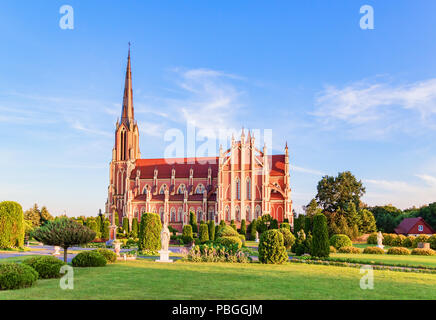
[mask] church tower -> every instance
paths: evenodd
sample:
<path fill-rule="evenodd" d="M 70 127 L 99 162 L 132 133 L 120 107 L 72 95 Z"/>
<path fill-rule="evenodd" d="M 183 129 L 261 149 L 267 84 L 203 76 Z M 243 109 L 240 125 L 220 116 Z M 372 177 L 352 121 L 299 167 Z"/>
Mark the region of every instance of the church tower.
<path fill-rule="evenodd" d="M 122 219 L 126 212 L 127 196 L 127 191 L 129 190 L 128 179 L 130 172 L 134 167 L 136 159 L 140 159 L 139 140 L 139 132 L 137 124 L 134 117 L 133 96 L 131 67 L 130 50 L 130 44 L 129 46 L 123 101 L 121 115 L 121 119 L 117 120 L 115 134 L 115 143 L 112 152 L 112 160 L 110 164 L 110 181 L 108 193 L 108 198 L 106 211 L 111 218 L 112 225 L 115 222 L 114 219 Z"/>

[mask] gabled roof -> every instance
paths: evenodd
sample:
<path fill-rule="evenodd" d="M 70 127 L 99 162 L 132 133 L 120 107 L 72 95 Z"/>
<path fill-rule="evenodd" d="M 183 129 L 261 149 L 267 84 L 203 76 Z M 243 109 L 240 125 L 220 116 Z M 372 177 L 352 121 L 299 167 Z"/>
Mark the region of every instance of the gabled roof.
<path fill-rule="evenodd" d="M 398 234 L 408 234 L 411 229 L 419 222 L 426 225 L 434 234 L 434 231 L 428 223 L 421 217 L 417 217 L 415 218 L 404 218 L 400 224 L 393 230 Z"/>

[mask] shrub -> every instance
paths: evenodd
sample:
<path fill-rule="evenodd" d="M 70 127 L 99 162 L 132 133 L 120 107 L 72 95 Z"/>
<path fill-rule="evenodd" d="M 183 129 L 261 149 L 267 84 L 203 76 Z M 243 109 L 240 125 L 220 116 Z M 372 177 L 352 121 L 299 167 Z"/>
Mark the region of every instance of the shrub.
<path fill-rule="evenodd" d="M 230 226 L 236 231 L 237 231 L 237 227 L 235 221 L 236 220 L 231 220 L 231 222 Z"/>
<path fill-rule="evenodd" d="M 393 238 L 391 242 L 391 246 L 398 247 L 402 247 L 404 243 L 404 242 L 407 237 L 403 235 L 397 235 L 397 236 Z"/>
<path fill-rule="evenodd" d="M 214 220 L 210 220 L 208 223 L 209 233 L 209 237 L 210 241 L 214 241 L 215 239 L 215 224 Z"/>
<path fill-rule="evenodd" d="M 280 228 L 284 228 L 290 230 L 291 230 L 290 224 L 287 222 L 283 222 L 282 224 L 281 222 Z"/>
<path fill-rule="evenodd" d="M 317 257 L 328 257 L 330 252 L 329 247 L 330 246 L 329 241 L 327 224 L 327 220 L 324 214 L 316 214 L 313 218 L 313 234 L 311 250 L 311 255 Z"/>
<path fill-rule="evenodd" d="M 288 258 L 287 252 L 285 247 L 282 233 L 276 229 L 272 229 L 266 231 L 262 233 L 260 240 L 258 252 L 259 252 L 259 262 L 267 264 L 280 264 L 286 262 Z"/>
<path fill-rule="evenodd" d="M 388 249 L 387 254 L 394 255 L 410 255 L 410 251 L 406 248 L 402 247 L 392 247 Z"/>
<path fill-rule="evenodd" d="M 237 231 L 231 227 L 226 225 L 227 226 L 221 227 L 217 234 L 217 237 L 236 236 L 237 238 L 239 235 Z"/>
<path fill-rule="evenodd" d="M 228 247 L 235 245 L 237 245 L 237 247 L 239 250 L 242 246 L 242 242 L 239 236 L 239 235 L 237 236 L 228 236 L 220 237 L 216 239 L 216 243 Z"/>
<path fill-rule="evenodd" d="M 241 240 L 243 246 L 245 246 L 245 244 L 246 240 L 245 235 L 240 234 L 239 237 Z"/>
<path fill-rule="evenodd" d="M 409 235 L 411 236 L 407 236 L 405 240 L 404 238 L 403 245 L 404 247 L 411 248 L 413 247 L 414 239 L 415 241 L 415 236 Z"/>
<path fill-rule="evenodd" d="M 66 264 L 66 263 L 53 256 L 40 256 L 38 257 L 31 258 L 23 261 L 23 264 L 30 266 L 38 272 L 39 278 L 43 279 L 54 278 L 60 277 L 60 270 L 62 266 Z"/>
<path fill-rule="evenodd" d="M 110 235 L 110 224 L 109 220 L 105 220 L 102 224 L 102 236 L 100 236 L 104 239 L 109 239 Z"/>
<path fill-rule="evenodd" d="M 306 237 L 305 233 L 303 229 L 301 229 L 301 230 L 297 232 L 297 237 L 295 242 L 291 249 L 294 253 L 298 256 L 305 254 L 310 254 L 311 246 L 310 234 Z"/>
<path fill-rule="evenodd" d="M 103 256 L 109 263 L 113 263 L 116 261 L 117 257 L 115 252 L 109 249 L 103 248 L 99 248 L 101 249 L 94 250 Z"/>
<path fill-rule="evenodd" d="M 134 238 L 138 237 L 138 233 L 139 229 L 138 220 L 137 218 L 133 218 L 132 223 L 132 228 L 131 233 Z"/>
<path fill-rule="evenodd" d="M 383 249 L 379 247 L 366 247 L 365 249 L 364 247 L 363 253 L 366 254 L 383 254 L 385 253 Z"/>
<path fill-rule="evenodd" d="M 130 232 L 129 227 L 129 221 L 127 217 L 124 217 L 122 221 L 122 227 L 125 232 L 128 233 Z"/>
<path fill-rule="evenodd" d="M 255 240 L 256 238 L 256 234 L 257 230 L 256 226 L 257 224 L 257 220 L 255 219 L 254 218 L 250 225 L 250 240 Z"/>
<path fill-rule="evenodd" d="M 161 238 L 160 236 L 162 228 L 161 220 L 159 215 L 155 213 L 144 213 L 142 216 L 140 227 L 139 235 L 138 248 L 141 251 L 148 250 L 152 250 L 156 251 L 161 249 Z"/>
<path fill-rule="evenodd" d="M 295 238 L 295 237 L 290 231 L 288 228 L 283 228 L 283 227 L 278 230 L 282 233 L 284 241 L 284 245 L 286 249 L 290 249 L 294 244 L 296 239 Z"/>
<path fill-rule="evenodd" d="M 84 245 L 95 239 L 96 233 L 87 227 L 80 224 L 66 217 L 61 217 L 54 220 L 46 222 L 45 224 L 32 232 L 33 238 L 47 245 L 61 246 L 64 250 L 64 262 L 67 263 L 67 252 L 68 248 L 74 245 Z"/>
<path fill-rule="evenodd" d="M 24 236 L 25 232 L 24 221 L 24 217 L 22 207 L 18 203 L 10 201 L 5 201 L 0 203 L 0 248 L 24 247 Z"/>
<path fill-rule="evenodd" d="M 106 258 L 95 250 L 91 251 L 85 251 L 81 252 L 75 256 L 72 260 L 72 263 L 73 267 L 100 267 L 104 266 L 108 263 L 107 262 Z"/>
<path fill-rule="evenodd" d="M 428 240 L 428 242 L 429 242 L 432 249 L 436 250 L 436 234 L 432 235 Z"/>
<path fill-rule="evenodd" d="M 208 228 L 207 224 L 203 223 L 200 225 L 199 232 L 199 238 L 201 243 L 205 243 L 205 242 L 209 241 L 209 235 Z"/>
<path fill-rule="evenodd" d="M 336 247 L 330 246 L 330 250 L 329 248 L 330 252 L 331 253 L 335 253 L 338 251 L 334 248 Z"/>
<path fill-rule="evenodd" d="M 245 236 L 247 232 L 246 224 L 246 220 L 244 219 L 243 218 L 241 222 L 240 233 Z"/>
<path fill-rule="evenodd" d="M 334 246 L 336 249 L 340 249 L 341 247 L 348 246 L 352 247 L 352 243 L 350 239 L 347 235 L 343 234 L 335 234 L 337 235 L 333 235 L 330 239 L 330 245 Z"/>
<path fill-rule="evenodd" d="M 382 240 L 383 245 L 391 246 L 393 242 L 397 237 L 397 235 L 395 234 L 390 234 L 384 233 L 383 236 L 383 242 Z"/>
<path fill-rule="evenodd" d="M 367 244 L 377 244 L 377 233 L 373 233 L 369 235 L 367 239 Z"/>
<path fill-rule="evenodd" d="M 419 242 L 429 242 L 429 238 L 431 238 L 427 235 L 420 235 L 416 237 L 415 238 L 412 245 L 413 245 L 413 248 L 417 248 Z"/>
<path fill-rule="evenodd" d="M 182 239 L 185 244 L 189 244 L 193 242 L 193 235 L 192 226 L 190 225 L 185 225 L 184 227 L 183 225 L 182 235 Z"/>
<path fill-rule="evenodd" d="M 436 254 L 436 251 L 431 249 L 417 248 L 416 248 L 412 250 L 411 254 L 414 255 L 419 255 L 432 256 Z"/>
<path fill-rule="evenodd" d="M 344 247 L 340 247 L 338 250 L 339 253 L 343 253 L 356 254 L 360 254 L 361 252 L 361 250 L 359 248 L 351 246 L 342 246 Z"/>
<path fill-rule="evenodd" d="M 7 290 L 23 288 L 30 287 L 37 281 L 38 277 L 38 272 L 31 267 L 25 264 L 9 263 L 0 263 L 0 290 Z"/>
<path fill-rule="evenodd" d="M 197 219 L 195 214 L 196 213 L 191 211 L 190 214 L 190 224 L 192 227 L 192 229 L 193 233 L 197 233 L 198 232 L 197 223 Z"/>

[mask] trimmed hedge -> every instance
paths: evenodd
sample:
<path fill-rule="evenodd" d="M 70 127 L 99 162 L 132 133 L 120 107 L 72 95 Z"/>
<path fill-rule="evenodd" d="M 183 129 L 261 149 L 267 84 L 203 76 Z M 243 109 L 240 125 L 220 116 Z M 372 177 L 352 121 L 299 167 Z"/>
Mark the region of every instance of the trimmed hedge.
<path fill-rule="evenodd" d="M 385 253 L 383 249 L 378 247 L 366 247 L 365 249 L 364 247 L 363 253 L 366 254 L 383 254 Z"/>
<path fill-rule="evenodd" d="M 210 220 L 208 223 L 209 233 L 209 237 L 210 241 L 214 241 L 215 239 L 215 224 L 214 220 Z"/>
<path fill-rule="evenodd" d="M 238 249 L 239 249 L 242 247 L 242 243 L 241 239 L 238 234 L 238 236 L 226 236 L 217 238 L 215 242 L 224 246 L 228 247 L 232 246 L 236 244 Z"/>
<path fill-rule="evenodd" d="M 367 244 L 377 244 L 377 233 L 372 233 L 368 236 L 367 240 Z"/>
<path fill-rule="evenodd" d="M 430 236 L 426 235 L 420 235 L 416 237 L 415 238 L 413 242 L 413 248 L 417 248 L 419 242 L 429 242 Z"/>
<path fill-rule="evenodd" d="M 263 232 L 261 236 L 259 245 L 258 249 L 259 255 L 259 262 L 266 264 L 280 264 L 286 262 L 288 259 L 288 255 L 285 247 L 282 233 L 276 229 L 272 229 Z"/>
<path fill-rule="evenodd" d="M 420 255 L 431 256 L 436 255 L 436 251 L 431 249 L 417 248 L 416 248 L 412 250 L 411 254 L 414 255 Z"/>
<path fill-rule="evenodd" d="M 281 228 L 278 230 L 282 233 L 284 241 L 284 245 L 286 249 L 290 249 L 294 244 L 296 239 L 295 236 L 291 233 L 290 229 L 281 227 L 283 228 Z M 282 225 L 283 227 L 283 224 Z"/>
<path fill-rule="evenodd" d="M 411 236 L 407 236 L 405 240 L 403 242 L 403 246 L 408 248 L 412 248 L 413 247 L 413 243 L 415 239 L 415 236 L 413 236 L 409 235 Z"/>
<path fill-rule="evenodd" d="M 238 237 L 239 235 L 237 231 L 233 228 L 227 225 L 223 227 L 218 231 L 217 235 L 218 239 L 219 237 L 234 236 Z"/>
<path fill-rule="evenodd" d="M 394 255 L 410 255 L 410 250 L 406 249 L 408 248 L 400 247 L 392 247 L 388 249 L 387 254 Z"/>
<path fill-rule="evenodd" d="M 361 250 L 359 248 L 351 246 L 344 246 L 340 248 L 339 247 L 338 252 L 341 253 L 358 254 L 362 253 L 361 252 Z"/>
<path fill-rule="evenodd" d="M 336 247 L 334 248 L 339 249 L 342 247 L 348 246 L 352 247 L 352 243 L 350 239 L 347 235 L 343 234 L 334 234 L 330 239 L 330 245 Z"/>
<path fill-rule="evenodd" d="M 30 287 L 37 281 L 38 277 L 38 272 L 31 267 L 25 264 L 9 263 L 0 263 L 0 290 L 7 290 L 23 288 Z"/>
<path fill-rule="evenodd" d="M 23 261 L 23 264 L 27 265 L 33 268 L 39 274 L 39 278 L 43 279 L 56 278 L 60 277 L 60 270 L 62 266 L 66 264 L 66 263 L 53 256 L 41 256 L 32 258 Z"/>
<path fill-rule="evenodd" d="M 313 235 L 311 249 L 311 255 L 318 257 L 329 257 L 330 250 L 329 248 L 330 246 L 329 241 L 327 224 L 327 220 L 325 215 L 321 213 L 322 214 L 316 214 L 313 218 Z"/>
<path fill-rule="evenodd" d="M 246 239 L 245 235 L 240 234 L 239 237 L 242 243 L 242 246 L 245 246 Z"/>
<path fill-rule="evenodd" d="M 25 232 L 23 211 L 21 205 L 15 202 L 9 201 L 5 201 L 0 203 L 0 248 L 24 247 L 24 238 Z"/>
<path fill-rule="evenodd" d="M 436 250 L 436 234 L 435 234 L 431 236 L 428 241 L 429 242 L 432 249 L 435 250 Z"/>
<path fill-rule="evenodd" d="M 73 267 L 100 267 L 104 266 L 108 263 L 107 262 L 106 258 L 95 250 L 91 251 L 85 251 L 81 252 L 75 256 L 72 260 L 72 263 Z"/>
<path fill-rule="evenodd" d="M 193 242 L 194 241 L 193 236 L 192 226 L 190 225 L 185 225 L 184 227 L 183 225 L 182 235 L 182 239 L 184 244 L 189 244 Z"/>
<path fill-rule="evenodd" d="M 155 213 L 144 213 L 141 219 L 139 235 L 138 248 L 141 251 L 148 250 L 157 251 L 161 249 L 161 239 L 160 235 L 162 230 L 162 225 L 161 220 L 159 215 Z"/>
<path fill-rule="evenodd" d="M 202 223 L 200 226 L 199 231 L 199 239 L 201 243 L 205 243 L 205 242 L 209 241 L 209 237 L 208 226 L 206 223 Z"/>
<path fill-rule="evenodd" d="M 106 262 L 112 263 L 116 262 L 117 258 L 117 256 L 115 252 L 109 249 L 104 248 L 100 248 L 96 250 L 95 251 L 103 256 L 108 261 Z"/>

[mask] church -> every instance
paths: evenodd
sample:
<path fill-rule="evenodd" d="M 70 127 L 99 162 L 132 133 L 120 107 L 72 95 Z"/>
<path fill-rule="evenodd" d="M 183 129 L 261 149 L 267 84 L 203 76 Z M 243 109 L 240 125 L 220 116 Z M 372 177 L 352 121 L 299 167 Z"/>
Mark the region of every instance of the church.
<path fill-rule="evenodd" d="M 283 155 L 268 155 L 266 145 L 260 151 L 255 145 L 255 139 L 249 130 L 246 136 L 243 129 L 239 141 L 232 137 L 230 148 L 224 151 L 220 146 L 219 156 L 215 157 L 142 159 L 139 146 L 139 128 L 134 116 L 130 49 L 129 49 L 121 118 L 116 122 L 115 141 L 110 164 L 108 196 L 105 208 L 106 215 L 110 217 L 113 226 L 116 218 L 120 222 L 124 217 L 128 217 L 130 226 L 134 217 L 140 221 L 142 213 L 151 212 L 159 214 L 162 221 L 166 221 L 174 228 L 181 231 L 184 225 L 189 223 L 189 212 L 195 212 L 198 222 L 212 220 L 219 224 L 222 220 L 229 224 L 233 219 L 238 227 L 243 219 L 249 222 L 268 213 L 280 222 L 287 218 L 292 226 L 293 224 L 288 148 L 286 144 Z"/>

